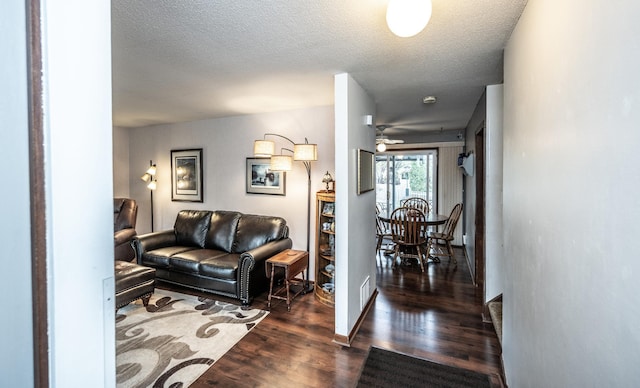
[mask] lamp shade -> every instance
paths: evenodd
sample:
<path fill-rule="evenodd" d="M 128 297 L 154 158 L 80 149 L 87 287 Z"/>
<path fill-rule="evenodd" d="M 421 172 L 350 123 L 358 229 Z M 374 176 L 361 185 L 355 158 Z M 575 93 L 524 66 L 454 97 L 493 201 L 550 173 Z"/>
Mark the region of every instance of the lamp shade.
<path fill-rule="evenodd" d="M 156 174 L 156 165 L 154 164 L 153 166 L 152 164 L 146 172 L 146 174 L 148 174 L 152 176 L 155 176 Z"/>
<path fill-rule="evenodd" d="M 379 143 L 376 147 L 376 148 L 378 152 L 382 152 L 386 151 L 386 144 L 384 143 Z"/>
<path fill-rule="evenodd" d="M 389 29 L 396 35 L 400 37 L 410 37 L 415 35 L 422 31 L 426 26 L 430 19 L 432 11 L 432 5 L 431 0 L 390 0 L 387 9 L 386 18 Z"/>
<path fill-rule="evenodd" d="M 263 140 L 255 140 L 254 143 L 254 156 L 259 157 L 267 157 L 271 156 L 275 154 L 275 144 L 273 141 Z"/>
<path fill-rule="evenodd" d="M 155 190 L 157 187 L 157 181 L 154 180 L 150 182 L 147 186 L 150 190 Z"/>
<path fill-rule="evenodd" d="M 275 171 L 288 171 L 292 170 L 292 160 L 291 156 L 285 155 L 272 155 L 270 163 L 270 170 Z"/>
<path fill-rule="evenodd" d="M 317 144 L 294 144 L 293 159 L 297 161 L 317 161 Z"/>
<path fill-rule="evenodd" d="M 150 182 L 152 178 L 151 174 L 147 173 L 145 173 L 142 177 L 141 175 L 141 180 L 143 180 L 143 181 L 148 183 L 149 182 Z"/>

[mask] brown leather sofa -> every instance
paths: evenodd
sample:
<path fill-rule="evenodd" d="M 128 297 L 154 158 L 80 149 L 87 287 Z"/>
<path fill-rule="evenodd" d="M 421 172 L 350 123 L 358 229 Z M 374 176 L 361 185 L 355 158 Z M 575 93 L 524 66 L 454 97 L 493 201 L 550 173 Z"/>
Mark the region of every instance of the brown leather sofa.
<path fill-rule="evenodd" d="M 156 269 L 156 279 L 162 281 L 239 299 L 246 308 L 254 297 L 269 288 L 269 280 L 266 276 L 264 263 L 266 259 L 292 246 L 292 242 L 288 235 L 288 226 L 283 218 L 273 216 L 253 215 L 232 211 L 209 211 L 183 210 L 178 213 L 173 229 L 138 236 L 133 240 L 138 264 Z"/>
<path fill-rule="evenodd" d="M 131 261 L 135 258 L 135 253 L 131 244 L 133 239 L 136 235 L 135 229 L 137 217 L 137 212 L 138 208 L 135 200 L 126 198 L 114 198 L 114 260 Z"/>

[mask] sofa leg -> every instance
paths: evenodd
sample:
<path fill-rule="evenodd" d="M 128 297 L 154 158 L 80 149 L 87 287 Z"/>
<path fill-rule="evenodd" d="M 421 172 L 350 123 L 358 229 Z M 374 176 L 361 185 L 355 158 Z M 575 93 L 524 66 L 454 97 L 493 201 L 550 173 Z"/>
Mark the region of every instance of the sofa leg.
<path fill-rule="evenodd" d="M 241 309 L 244 310 L 251 310 L 250 301 L 245 301 L 243 300 L 241 305 Z"/>
<path fill-rule="evenodd" d="M 143 303 L 143 306 L 146 307 L 148 306 L 150 300 L 151 294 L 144 296 L 141 298 Z"/>

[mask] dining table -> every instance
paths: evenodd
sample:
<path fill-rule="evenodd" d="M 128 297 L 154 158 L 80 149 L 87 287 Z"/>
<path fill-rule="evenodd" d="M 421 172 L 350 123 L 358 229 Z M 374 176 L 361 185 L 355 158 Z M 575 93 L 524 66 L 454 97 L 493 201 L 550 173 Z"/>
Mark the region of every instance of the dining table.
<path fill-rule="evenodd" d="M 431 226 L 436 226 L 441 225 L 446 223 L 449 218 L 449 215 L 437 214 L 428 213 L 425 216 L 424 224 L 426 227 Z M 383 222 L 388 223 L 390 222 L 390 217 L 380 215 L 379 217 Z"/>
<path fill-rule="evenodd" d="M 450 215 L 437 214 L 429 213 L 425 214 L 425 218 L 423 222 L 423 230 L 425 231 L 425 235 L 429 227 L 434 226 L 437 230 L 437 226 L 444 224 L 448 221 Z M 429 252 L 426 252 L 426 259 L 437 263 L 441 261 L 435 256 L 430 255 Z M 379 215 L 380 220 L 388 225 L 390 222 L 390 217 L 381 215 Z M 384 253 L 392 253 L 388 251 Z"/>

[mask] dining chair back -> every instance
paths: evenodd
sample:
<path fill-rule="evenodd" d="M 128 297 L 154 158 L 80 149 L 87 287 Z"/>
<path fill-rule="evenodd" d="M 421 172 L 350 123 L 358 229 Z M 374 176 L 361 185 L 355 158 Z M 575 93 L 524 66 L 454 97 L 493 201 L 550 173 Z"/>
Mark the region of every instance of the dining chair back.
<path fill-rule="evenodd" d="M 406 207 L 415 208 L 421 210 L 425 216 L 430 213 L 431 208 L 429 203 L 426 199 L 418 197 L 409 197 L 400 202 L 402 207 Z"/>
<path fill-rule="evenodd" d="M 425 215 L 420 209 L 405 207 L 401 207 L 394 210 L 390 217 L 390 227 L 393 243 L 395 244 L 394 253 L 394 266 L 402 248 L 405 252 L 409 249 L 415 249 L 417 252 L 417 258 L 423 273 L 424 271 L 424 258 L 422 250 L 423 246 L 427 243 L 423 229 L 425 226 Z"/>
<path fill-rule="evenodd" d="M 428 232 L 427 254 L 434 258 L 441 257 L 448 257 L 452 260 L 454 264 L 457 264 L 452 246 L 452 242 L 455 238 L 454 233 L 462 211 L 463 207 L 462 203 L 459 203 L 454 206 L 448 219 L 443 228 L 442 232 Z M 446 251 L 442 249 L 444 247 Z"/>
<path fill-rule="evenodd" d="M 376 237 L 377 241 L 376 248 L 376 257 L 381 250 L 383 242 L 392 243 L 392 236 L 388 226 L 380 217 L 381 209 L 376 203 Z M 382 265 L 382 261 L 380 258 L 381 263 Z"/>

